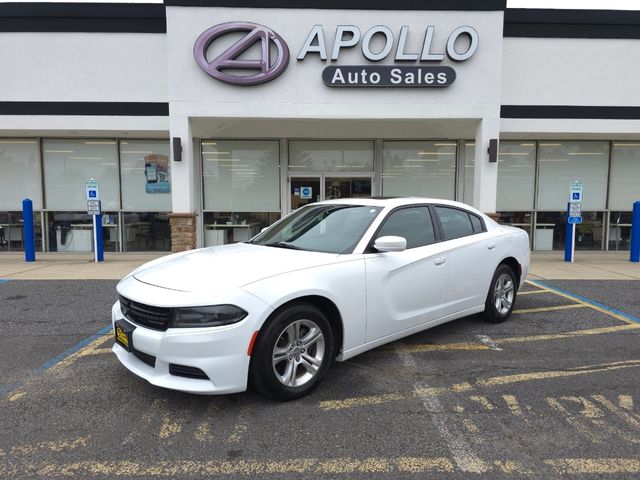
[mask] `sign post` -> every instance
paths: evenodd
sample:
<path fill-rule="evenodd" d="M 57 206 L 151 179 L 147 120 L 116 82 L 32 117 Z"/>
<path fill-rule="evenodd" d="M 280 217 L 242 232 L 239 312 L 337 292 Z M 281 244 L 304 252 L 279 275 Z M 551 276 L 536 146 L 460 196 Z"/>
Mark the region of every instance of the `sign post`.
<path fill-rule="evenodd" d="M 583 183 L 579 181 L 575 181 L 570 184 L 570 192 L 569 201 L 567 209 L 567 223 L 565 243 L 565 255 L 564 260 L 568 262 L 573 262 L 575 253 L 575 238 L 576 224 L 582 223 L 581 208 L 583 197 Z"/>
<path fill-rule="evenodd" d="M 98 181 L 91 179 L 86 181 L 87 213 L 93 216 L 93 233 L 94 255 L 94 262 L 101 262 L 104 260 L 104 256 L 102 232 L 102 217 L 101 206 Z"/>

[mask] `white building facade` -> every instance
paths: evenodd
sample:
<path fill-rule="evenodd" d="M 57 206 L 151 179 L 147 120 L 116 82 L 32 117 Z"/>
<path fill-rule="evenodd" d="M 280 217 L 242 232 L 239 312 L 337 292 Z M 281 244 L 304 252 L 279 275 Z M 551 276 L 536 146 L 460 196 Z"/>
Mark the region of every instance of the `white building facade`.
<path fill-rule="evenodd" d="M 570 184 L 583 183 L 582 224 L 578 227 L 577 249 L 628 250 L 631 206 L 640 198 L 640 65 L 640 12 L 505 9 L 505 0 L 397 2 L 351 0 L 339 2 L 231 0 L 167 0 L 164 5 L 88 4 L 0 4 L 0 57 L 5 70 L 0 83 L 0 251 L 21 250 L 22 199 L 31 198 L 36 212 L 38 249 L 45 251 L 82 251 L 91 249 L 90 218 L 86 213 L 85 180 L 99 181 L 106 248 L 113 251 L 177 250 L 246 240 L 281 216 L 306 203 L 332 198 L 380 196 L 423 196 L 461 200 L 530 232 L 534 250 L 562 249 Z"/>

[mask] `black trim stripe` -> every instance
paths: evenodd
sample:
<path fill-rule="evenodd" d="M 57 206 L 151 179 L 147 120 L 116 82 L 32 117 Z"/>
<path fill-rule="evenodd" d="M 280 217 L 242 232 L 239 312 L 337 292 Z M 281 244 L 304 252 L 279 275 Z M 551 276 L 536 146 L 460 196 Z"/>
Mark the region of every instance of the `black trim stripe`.
<path fill-rule="evenodd" d="M 1 3 L 0 8 L 0 32 L 79 32 L 166 33 L 166 16 L 164 4 L 109 4 L 91 3 L 87 4 L 57 3 Z"/>
<path fill-rule="evenodd" d="M 273 8 L 296 9 L 333 9 L 378 10 L 454 11 L 504 11 L 506 7 L 506 0 L 376 0 L 238 0 L 165 0 L 165 6 L 194 7 L 222 7 L 245 8 Z"/>
<path fill-rule="evenodd" d="M 5 101 L 0 103 L 0 115 L 45 115 L 68 116 L 169 116 L 169 107 L 168 103 L 158 102 L 15 102 Z"/>
<path fill-rule="evenodd" d="M 531 37 L 554 38 L 605 38 L 640 39 L 640 11 L 602 10 L 565 10 L 543 9 L 506 9 L 503 37 Z"/>
<path fill-rule="evenodd" d="M 542 119 L 604 119 L 627 120 L 640 120 L 640 106 L 571 106 L 549 105 L 542 106 L 520 105 L 503 105 L 501 108 L 501 118 Z"/>

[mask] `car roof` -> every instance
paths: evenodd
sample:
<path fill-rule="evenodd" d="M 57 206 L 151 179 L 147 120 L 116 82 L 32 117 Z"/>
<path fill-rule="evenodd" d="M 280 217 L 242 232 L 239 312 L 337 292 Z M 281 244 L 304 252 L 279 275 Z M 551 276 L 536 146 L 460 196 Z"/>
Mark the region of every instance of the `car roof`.
<path fill-rule="evenodd" d="M 366 198 L 349 198 L 328 200 L 321 202 L 314 203 L 313 205 L 324 204 L 355 205 L 374 206 L 391 209 L 407 205 L 422 204 L 432 204 L 447 205 L 464 209 L 481 216 L 489 229 L 497 227 L 499 225 L 488 216 L 474 207 L 464 203 L 451 200 L 434 198 L 412 197 L 368 197 Z"/>
<path fill-rule="evenodd" d="M 433 198 L 413 197 L 368 197 L 366 198 L 349 198 L 328 200 L 316 203 L 319 204 L 332 204 L 355 205 L 377 206 L 393 208 L 404 205 L 423 204 L 440 204 L 456 206 L 475 211 L 474 208 L 466 204 L 459 202 L 450 200 Z"/>

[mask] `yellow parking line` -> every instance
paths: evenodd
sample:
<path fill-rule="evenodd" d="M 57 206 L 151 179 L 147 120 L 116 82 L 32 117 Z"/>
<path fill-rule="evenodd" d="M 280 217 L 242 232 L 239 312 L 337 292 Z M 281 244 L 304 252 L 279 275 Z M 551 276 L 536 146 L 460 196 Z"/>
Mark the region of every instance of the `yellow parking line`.
<path fill-rule="evenodd" d="M 556 291 L 558 290 L 550 290 L 552 293 L 558 296 L 566 298 L 581 304 L 587 307 L 595 310 L 617 319 L 626 323 L 632 324 L 636 323 L 622 315 L 616 313 L 601 307 L 594 305 L 574 296 L 567 293 Z M 545 288 L 530 281 L 526 281 L 531 285 L 535 286 L 539 288 Z"/>
<path fill-rule="evenodd" d="M 558 474 L 596 474 L 600 475 L 615 474 L 635 474 L 640 473 L 640 459 L 618 458 L 599 458 L 595 459 L 583 458 L 576 458 L 574 459 L 564 459 L 546 460 L 545 463 L 553 467 Z"/>
<path fill-rule="evenodd" d="M 82 357 L 93 354 L 112 334 L 110 332 L 94 340 L 79 350 L 70 355 L 47 370 L 47 372 L 53 373 L 57 373 L 61 370 L 69 366 Z M 26 395 L 28 387 L 36 380 L 31 380 L 23 385 L 8 397 L 8 401 L 13 402 L 18 400 Z"/>
<path fill-rule="evenodd" d="M 494 377 L 484 379 L 480 379 L 475 382 L 476 385 L 482 387 L 489 387 L 527 381 L 569 377 L 573 376 L 611 371 L 625 368 L 640 367 L 640 360 L 629 360 L 629 361 L 587 366 L 564 370 L 534 372 Z"/>
<path fill-rule="evenodd" d="M 284 460 L 240 460 L 236 461 L 216 460 L 203 461 L 187 460 L 148 462 L 140 462 L 124 460 L 116 461 L 81 461 L 64 463 L 60 462 L 40 463 L 0 464 L 0 475 L 5 479 L 7 474 L 15 474 L 22 471 L 28 471 L 30 476 L 37 475 L 41 477 L 78 477 L 85 478 L 90 476 L 111 477 L 164 477 L 168 476 L 182 478 L 187 476 L 201 478 L 217 475 L 243 475 L 253 478 L 258 476 L 284 474 L 334 474 L 409 473 L 425 473 L 429 472 L 448 473 L 454 472 L 456 466 L 447 458 L 401 457 L 399 458 L 366 458 L 362 459 L 346 458 L 327 459 L 311 458 L 296 458 Z"/>
<path fill-rule="evenodd" d="M 89 439 L 89 435 L 84 437 L 80 437 L 73 440 L 51 441 L 28 445 L 21 445 L 15 446 L 9 451 L 6 453 L 13 456 L 30 455 L 39 451 L 46 450 L 53 452 L 60 452 L 75 449 L 81 447 L 86 447 Z"/>
<path fill-rule="evenodd" d="M 537 289 L 539 290 L 519 291 L 517 294 L 518 296 L 525 295 L 539 294 L 546 293 L 553 293 L 552 291 L 545 289 Z"/>
<path fill-rule="evenodd" d="M 513 310 L 512 314 L 517 314 L 534 313 L 554 311 L 570 309 L 579 308 L 584 308 L 589 306 L 586 304 L 571 304 L 569 305 L 565 305 L 544 307 L 524 309 L 517 310 Z"/>
<path fill-rule="evenodd" d="M 411 353 L 446 350 L 490 350 L 490 347 L 486 345 L 478 343 L 452 343 L 450 344 L 427 344 L 407 345 L 399 349 L 403 353 Z"/>
<path fill-rule="evenodd" d="M 398 474 L 443 473 L 453 473 L 459 471 L 450 459 L 443 457 L 432 457 L 366 458 L 362 459 L 345 457 L 332 459 L 306 458 L 294 458 L 286 460 L 240 460 L 236 461 L 214 460 L 203 461 L 189 460 L 142 462 L 125 460 L 113 461 L 39 462 L 22 462 L 0 464 L 0 473 L 5 479 L 9 475 L 18 475 L 29 471 L 29 477 L 122 477 L 126 476 L 157 477 L 192 477 L 199 478 L 216 475 L 241 475 L 249 477 L 289 474 L 300 475 L 340 475 L 394 473 Z M 636 458 L 555 458 L 539 460 L 544 464 L 552 467 L 558 475 L 587 475 L 635 474 L 640 473 L 640 460 Z M 531 470 L 518 462 L 507 460 L 497 460 L 492 462 L 486 462 L 487 467 L 495 473 L 520 474 L 532 474 Z"/>
<path fill-rule="evenodd" d="M 407 394 L 397 392 L 380 395 L 348 398 L 339 400 L 327 400 L 319 402 L 319 407 L 323 410 L 337 410 L 419 398 L 426 396 L 436 396 L 448 393 L 458 393 L 471 391 L 478 387 L 485 388 L 530 381 L 554 379 L 613 371 L 626 368 L 640 367 L 640 360 L 628 360 L 628 361 L 586 366 L 563 370 L 540 371 L 477 379 L 473 383 L 465 382 L 446 387 L 434 387 L 419 389 Z"/>
<path fill-rule="evenodd" d="M 604 334 L 636 329 L 640 328 L 640 324 L 625 324 L 627 325 L 622 325 L 579 330 L 549 334 L 535 335 L 531 336 L 513 337 L 500 339 L 496 339 L 495 343 L 500 345 L 505 344 L 521 343 L 545 340 L 564 339 L 574 337 L 593 335 Z"/>

